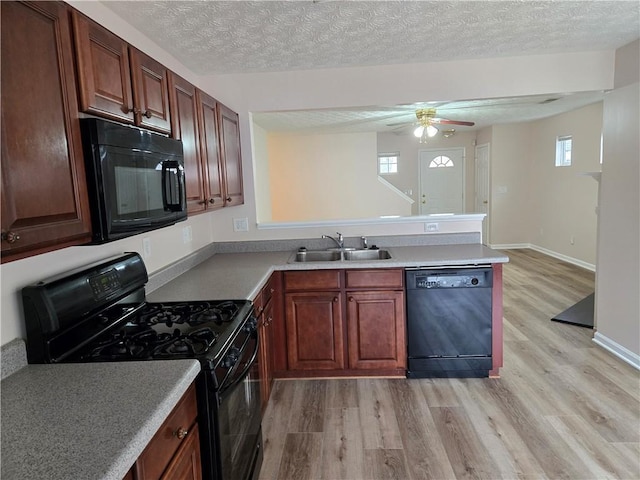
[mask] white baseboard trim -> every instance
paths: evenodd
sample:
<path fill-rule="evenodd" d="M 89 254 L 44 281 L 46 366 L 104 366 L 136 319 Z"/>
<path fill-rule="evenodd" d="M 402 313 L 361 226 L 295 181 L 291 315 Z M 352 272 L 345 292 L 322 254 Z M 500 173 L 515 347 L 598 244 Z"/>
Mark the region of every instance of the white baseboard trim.
<path fill-rule="evenodd" d="M 593 342 L 612 353 L 614 355 L 632 366 L 638 370 L 640 370 L 640 355 L 637 354 L 631 351 L 596 331 L 593 338 Z"/>
<path fill-rule="evenodd" d="M 531 248 L 531 244 L 525 243 L 521 244 L 489 244 L 488 246 L 493 249 L 503 250 L 506 249 L 520 249 Z"/>
<path fill-rule="evenodd" d="M 594 264 L 588 263 L 578 259 L 564 255 L 542 247 L 532 244 L 528 244 L 507 244 L 489 245 L 491 248 L 500 250 L 505 249 L 519 249 L 528 248 L 569 263 L 591 271 L 595 272 L 596 268 Z"/>

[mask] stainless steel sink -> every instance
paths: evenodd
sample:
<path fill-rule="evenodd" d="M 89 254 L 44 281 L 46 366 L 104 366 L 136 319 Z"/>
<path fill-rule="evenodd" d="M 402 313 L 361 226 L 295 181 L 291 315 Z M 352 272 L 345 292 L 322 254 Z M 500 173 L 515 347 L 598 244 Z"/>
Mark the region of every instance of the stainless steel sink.
<path fill-rule="evenodd" d="M 362 261 L 383 260 L 392 258 L 388 250 L 380 249 L 378 250 L 362 250 L 344 251 L 344 260 L 351 261 Z"/>
<path fill-rule="evenodd" d="M 326 250 L 309 250 L 296 252 L 294 257 L 290 261 L 290 263 L 307 262 L 327 262 L 344 260 L 347 261 L 369 261 L 390 259 L 391 257 L 389 250 L 374 250 L 336 249 L 330 249 Z"/>
<path fill-rule="evenodd" d="M 323 250 L 315 251 L 309 250 L 311 251 L 299 251 L 296 253 L 294 261 L 297 262 L 308 262 L 331 261 L 338 261 L 342 258 L 340 250 Z"/>

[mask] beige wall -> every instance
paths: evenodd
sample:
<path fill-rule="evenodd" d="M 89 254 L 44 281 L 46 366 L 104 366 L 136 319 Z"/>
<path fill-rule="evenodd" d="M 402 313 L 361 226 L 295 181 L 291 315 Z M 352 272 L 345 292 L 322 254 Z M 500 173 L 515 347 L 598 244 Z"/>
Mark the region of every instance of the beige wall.
<path fill-rule="evenodd" d="M 412 191 L 411 198 L 415 201 L 411 213 L 416 216 L 419 212 L 419 152 L 424 149 L 447 148 L 454 148 L 459 147 L 465 149 L 465 170 L 464 175 L 465 187 L 464 191 L 465 201 L 465 213 L 474 213 L 475 168 L 474 161 L 474 142 L 477 134 L 473 131 L 470 132 L 459 132 L 450 138 L 446 138 L 439 134 L 422 145 L 411 132 L 407 134 L 383 133 L 378 134 L 378 153 L 400 152 L 399 173 L 383 177 L 403 192 Z"/>
<path fill-rule="evenodd" d="M 363 133 L 322 134 L 310 135 L 288 134 L 268 134 L 269 175 L 271 192 L 272 221 L 290 222 L 297 221 L 366 218 L 374 218 L 385 215 L 410 216 L 410 204 L 394 192 L 378 181 L 377 168 L 376 132 Z"/>
<path fill-rule="evenodd" d="M 603 121 L 604 131 L 602 175 L 600 190 L 598 228 L 598 240 L 596 282 L 596 341 L 626 358 L 640 368 L 640 274 L 640 149 L 638 133 L 640 129 L 640 88 L 638 66 L 640 50 L 637 40 L 629 47 L 622 49 L 616 63 L 616 83 L 619 87 L 605 96 Z M 630 56 L 635 58 L 635 62 L 627 62 Z"/>
<path fill-rule="evenodd" d="M 253 161 L 253 170 L 255 174 L 256 181 L 255 185 L 256 199 L 256 215 L 257 221 L 266 221 L 272 218 L 271 203 L 271 190 L 269 178 L 268 136 L 266 131 L 258 125 L 252 124 L 252 131 L 254 152 Z"/>
<path fill-rule="evenodd" d="M 591 176 L 584 176 L 585 172 L 599 172 L 601 168 L 600 161 L 600 152 L 602 125 L 602 102 L 594 104 L 571 112 L 531 123 L 530 161 L 531 175 L 531 220 L 535 227 L 531 233 L 531 243 L 549 251 L 593 265 L 596 263 L 596 243 L 598 184 Z M 563 135 L 572 135 L 572 165 L 567 167 L 555 167 L 555 148 L 556 138 Z"/>
<path fill-rule="evenodd" d="M 532 228 L 531 221 L 531 204 L 532 186 L 530 180 L 531 163 L 530 150 L 531 135 L 529 123 L 520 123 L 508 125 L 494 125 L 492 129 L 492 136 L 490 144 L 491 165 L 490 169 L 491 181 L 491 196 L 490 205 L 491 227 L 490 234 L 491 244 L 503 245 L 520 244 L 526 244 L 530 242 Z"/>

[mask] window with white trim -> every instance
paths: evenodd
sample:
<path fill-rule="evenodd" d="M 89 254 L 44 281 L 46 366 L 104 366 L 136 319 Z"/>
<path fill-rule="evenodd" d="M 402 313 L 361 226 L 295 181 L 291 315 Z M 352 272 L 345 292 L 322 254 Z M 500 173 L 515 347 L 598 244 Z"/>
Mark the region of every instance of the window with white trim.
<path fill-rule="evenodd" d="M 567 166 L 571 166 L 572 142 L 572 136 L 558 136 L 556 140 L 556 156 L 555 165 L 556 167 Z"/>
<path fill-rule="evenodd" d="M 398 166 L 399 154 L 396 153 L 392 154 L 378 154 L 378 174 L 393 174 L 398 173 Z"/>

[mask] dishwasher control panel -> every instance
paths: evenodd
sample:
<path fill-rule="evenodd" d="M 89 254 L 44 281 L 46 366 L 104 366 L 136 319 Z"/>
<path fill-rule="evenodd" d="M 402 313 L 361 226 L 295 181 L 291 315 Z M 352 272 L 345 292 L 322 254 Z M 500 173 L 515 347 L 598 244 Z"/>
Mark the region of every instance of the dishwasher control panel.
<path fill-rule="evenodd" d="M 491 269 L 479 269 L 476 271 L 472 270 L 460 271 L 418 271 L 410 272 L 413 274 L 408 277 L 407 288 L 412 289 L 447 288 L 486 288 L 492 286 L 492 280 Z"/>

